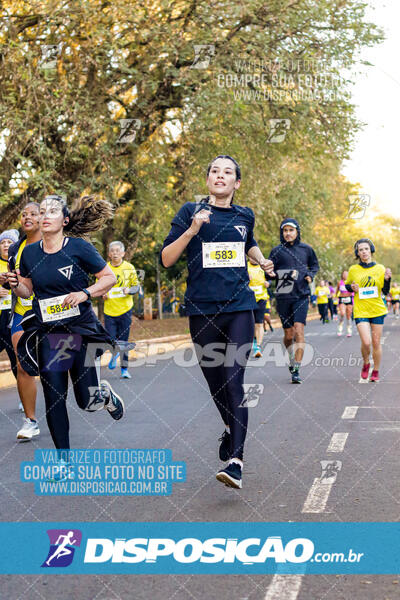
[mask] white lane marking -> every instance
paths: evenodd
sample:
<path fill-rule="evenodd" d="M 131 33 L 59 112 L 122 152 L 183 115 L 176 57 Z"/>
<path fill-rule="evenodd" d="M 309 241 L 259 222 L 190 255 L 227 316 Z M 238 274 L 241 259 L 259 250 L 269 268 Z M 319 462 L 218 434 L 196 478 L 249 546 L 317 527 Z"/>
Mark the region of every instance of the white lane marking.
<path fill-rule="evenodd" d="M 347 433 L 334 433 L 330 441 L 329 445 L 327 449 L 327 452 L 342 452 L 343 450 L 349 434 Z"/>
<path fill-rule="evenodd" d="M 302 513 L 320 513 L 324 511 L 333 485 L 333 483 L 321 483 L 321 478 L 315 478 L 303 506 Z"/>
<path fill-rule="evenodd" d="M 400 430 L 400 425 L 396 426 L 392 425 L 386 425 L 388 426 L 371 427 L 372 432 L 387 431 L 394 431 L 399 432 Z"/>
<path fill-rule="evenodd" d="M 296 600 L 300 591 L 303 575 L 285 575 L 275 574 L 268 588 L 265 596 L 265 600 Z"/>
<path fill-rule="evenodd" d="M 373 409 L 377 410 L 384 409 L 400 409 L 400 405 L 393 406 L 381 405 L 371 406 L 373 405 L 362 405 L 358 407 L 360 408 L 367 409 Z"/>
<path fill-rule="evenodd" d="M 384 382 L 382 383 L 389 384 L 394 384 L 398 385 L 400 384 L 400 380 L 390 380 L 384 379 L 380 381 L 382 382 L 380 383 Z"/>
<path fill-rule="evenodd" d="M 344 419 L 351 419 L 355 418 L 356 415 L 359 407 L 357 406 L 347 406 L 345 408 L 341 418 Z"/>

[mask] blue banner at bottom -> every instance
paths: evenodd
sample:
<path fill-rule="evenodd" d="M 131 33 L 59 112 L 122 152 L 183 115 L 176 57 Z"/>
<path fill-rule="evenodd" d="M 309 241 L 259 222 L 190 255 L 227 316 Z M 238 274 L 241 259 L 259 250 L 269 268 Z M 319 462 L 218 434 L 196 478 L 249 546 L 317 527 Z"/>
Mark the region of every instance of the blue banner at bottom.
<path fill-rule="evenodd" d="M 300 574 L 397 574 L 400 570 L 398 543 L 400 535 L 400 523 L 243 523 L 233 522 L 203 523 L 140 522 L 116 523 L 86 522 L 64 523 L 0 523 L 0 574 L 171 574 Z"/>

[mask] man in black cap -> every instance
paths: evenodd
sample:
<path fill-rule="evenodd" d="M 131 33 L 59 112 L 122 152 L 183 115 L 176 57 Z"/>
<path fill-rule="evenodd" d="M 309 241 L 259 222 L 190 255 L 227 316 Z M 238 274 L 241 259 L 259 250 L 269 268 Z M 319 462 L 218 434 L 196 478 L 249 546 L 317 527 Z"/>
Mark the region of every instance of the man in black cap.
<path fill-rule="evenodd" d="M 289 369 L 292 379 L 292 383 L 301 384 L 299 370 L 304 352 L 304 329 L 308 310 L 310 290 L 309 286 L 320 267 L 315 253 L 311 246 L 301 242 L 299 223 L 294 219 L 288 218 L 283 220 L 280 226 L 280 244 L 272 249 L 269 258 L 274 264 L 274 268 L 276 284 L 275 296 L 277 305 L 277 311 L 281 320 L 284 331 L 284 344 L 288 351 L 289 357 Z"/>

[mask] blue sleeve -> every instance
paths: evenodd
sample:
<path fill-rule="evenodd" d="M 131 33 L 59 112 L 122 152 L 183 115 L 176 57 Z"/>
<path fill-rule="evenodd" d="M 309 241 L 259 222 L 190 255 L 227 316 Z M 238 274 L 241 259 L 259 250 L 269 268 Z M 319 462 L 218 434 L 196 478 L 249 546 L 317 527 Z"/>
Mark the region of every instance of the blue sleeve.
<path fill-rule="evenodd" d="M 245 246 L 245 250 L 246 254 L 247 254 L 249 250 L 253 247 L 258 245 L 254 237 L 254 230 L 255 218 L 254 213 L 251 208 L 249 210 L 251 222 L 250 228 L 247 235 L 247 238 Z"/>
<path fill-rule="evenodd" d="M 93 274 L 100 272 L 107 264 L 105 260 L 101 256 L 95 247 L 90 243 L 84 240 L 80 240 L 81 244 L 79 250 L 82 268 L 88 273 Z"/>
<path fill-rule="evenodd" d="M 310 254 L 308 262 L 308 270 L 305 276 L 309 275 L 313 280 L 315 276 L 319 269 L 319 265 L 318 260 L 314 251 L 310 246 Z"/>
<path fill-rule="evenodd" d="M 164 241 L 159 257 L 160 264 L 162 264 L 162 260 L 161 255 L 163 249 L 178 239 L 191 225 L 193 212 L 190 207 L 190 203 L 186 203 L 186 204 L 182 206 L 171 222 L 171 228 L 167 236 Z"/>

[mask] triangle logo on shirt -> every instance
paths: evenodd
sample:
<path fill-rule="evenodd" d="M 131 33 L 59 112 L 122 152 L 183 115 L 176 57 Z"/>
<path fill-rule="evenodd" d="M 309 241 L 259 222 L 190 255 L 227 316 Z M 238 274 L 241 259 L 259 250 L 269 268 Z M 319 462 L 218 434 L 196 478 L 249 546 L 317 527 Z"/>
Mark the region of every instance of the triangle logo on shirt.
<path fill-rule="evenodd" d="M 240 234 L 243 239 L 245 238 L 247 233 L 247 229 L 246 226 L 234 226 L 235 228 Z"/>
<path fill-rule="evenodd" d="M 68 280 L 70 280 L 73 270 L 73 265 L 69 265 L 58 269 L 58 271 L 64 275 Z"/>

